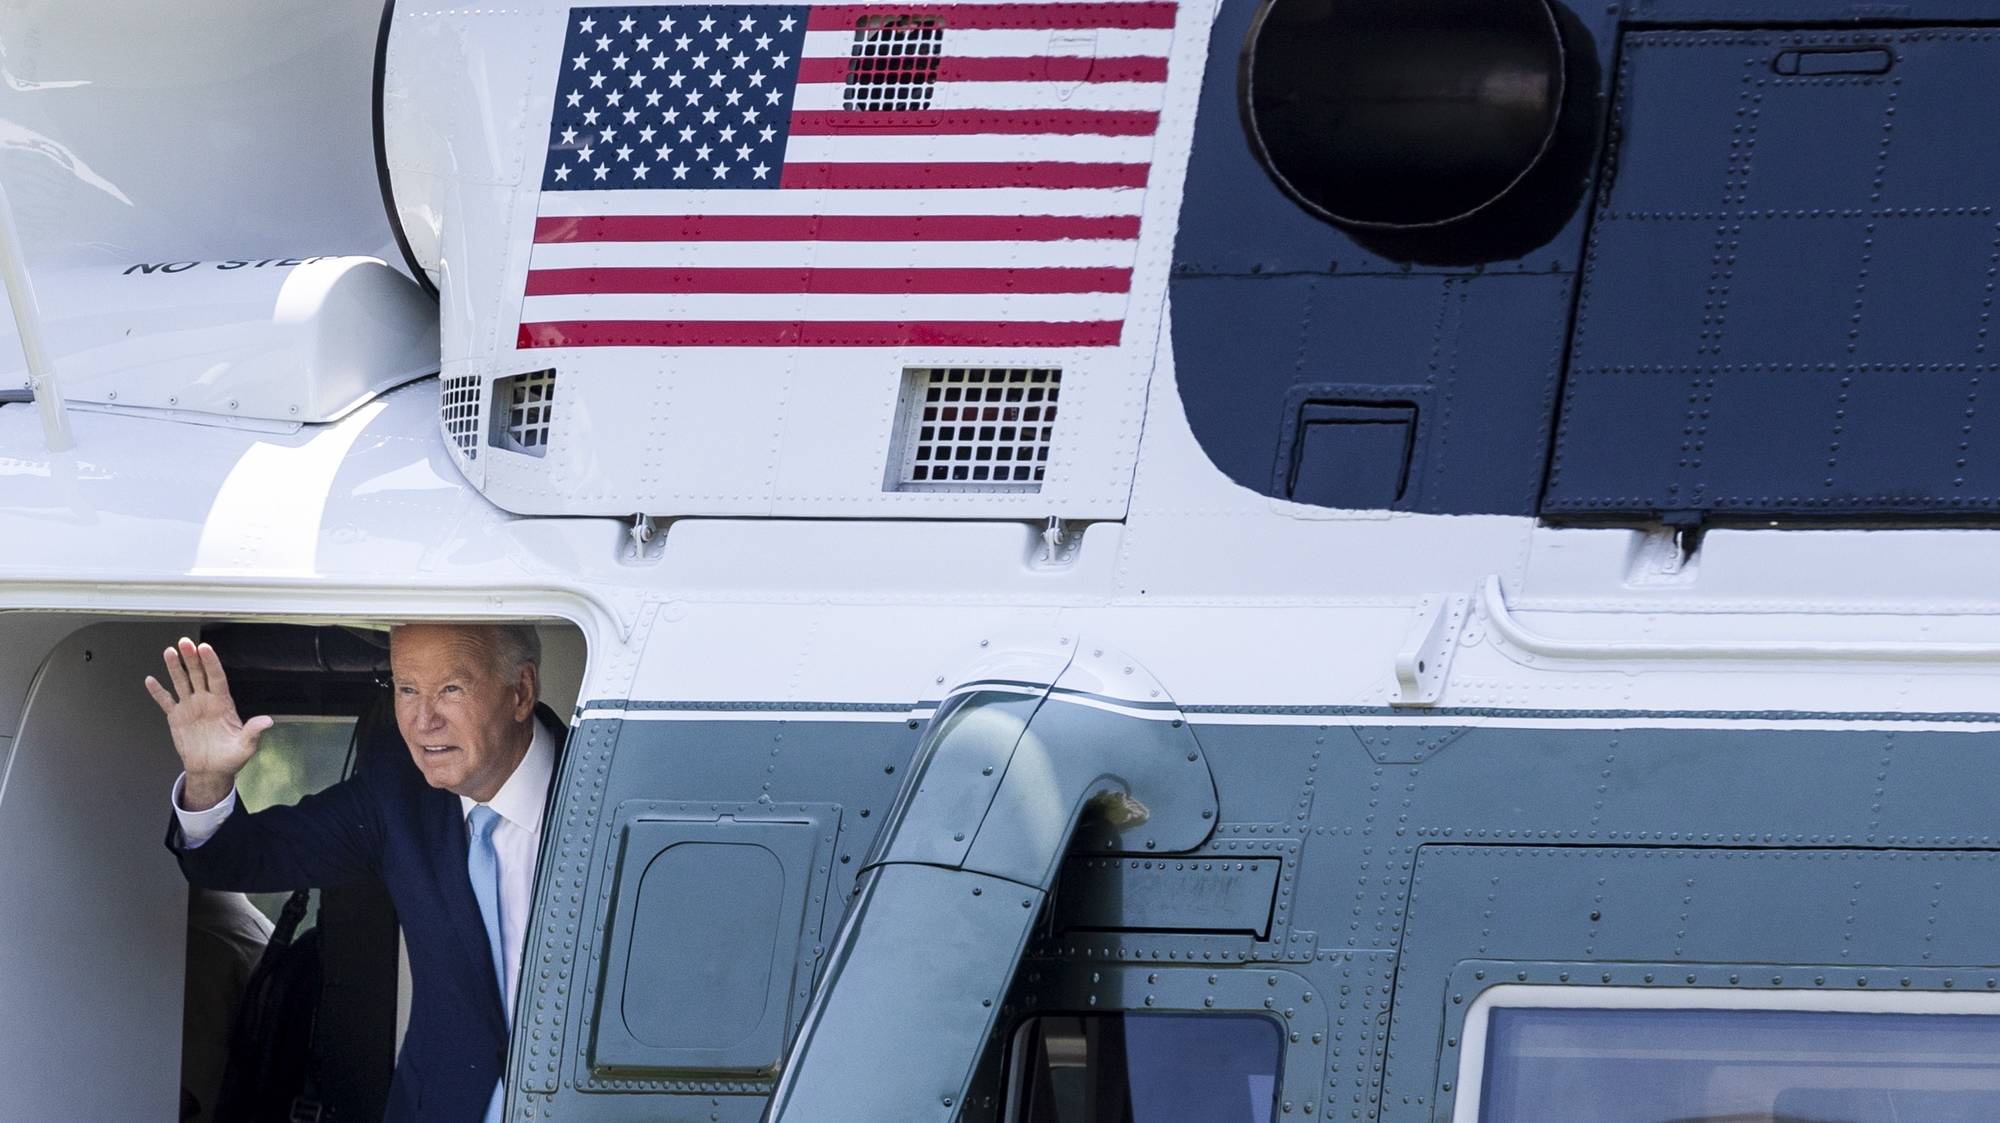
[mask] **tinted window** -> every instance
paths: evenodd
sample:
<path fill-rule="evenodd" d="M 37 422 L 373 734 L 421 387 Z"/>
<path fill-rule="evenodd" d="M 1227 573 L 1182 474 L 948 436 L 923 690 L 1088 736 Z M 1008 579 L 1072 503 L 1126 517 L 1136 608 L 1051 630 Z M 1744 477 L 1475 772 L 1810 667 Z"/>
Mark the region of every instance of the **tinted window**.
<path fill-rule="evenodd" d="M 261 737 L 259 751 L 238 774 L 236 782 L 241 805 L 249 812 L 295 803 L 304 795 L 324 789 L 339 781 L 345 772 L 355 721 L 350 718 L 286 718 L 282 718 Z M 248 894 L 250 900 L 274 922 L 291 894 L 284 892 Z M 300 932 L 316 923 L 318 899 L 313 900 Z"/>
<path fill-rule="evenodd" d="M 1802 1123 L 1826 1121 L 1845 1123 L 1983 1123 L 2000 1118 L 2000 1016 L 1750 1010 L 1543 1009 L 1497 1007 L 1491 1011 L 1480 1123 Z"/>
<path fill-rule="evenodd" d="M 1017 1039 L 1018 1102 L 1011 1118 L 1015 1123 L 1271 1123 L 1274 1115 L 1283 1046 L 1278 1024 L 1259 1015 L 1125 1014 L 1039 1017 L 1026 1024 Z"/>

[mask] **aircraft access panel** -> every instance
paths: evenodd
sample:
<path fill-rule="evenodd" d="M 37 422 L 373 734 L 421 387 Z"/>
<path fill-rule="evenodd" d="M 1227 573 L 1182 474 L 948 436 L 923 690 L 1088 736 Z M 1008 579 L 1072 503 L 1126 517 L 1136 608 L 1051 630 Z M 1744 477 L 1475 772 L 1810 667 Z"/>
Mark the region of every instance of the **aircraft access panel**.
<path fill-rule="evenodd" d="M 1568 516 L 1671 514 L 1844 517 L 1976 514 L 2000 507 L 2000 462 L 1973 453 L 1995 437 L 1989 397 L 1997 367 L 1988 346 L 2000 259 L 2000 137 L 1967 121 L 1966 107 L 1990 102 L 2000 64 L 2000 31 L 1939 28 L 1903 30 L 1632 32 L 1622 38 L 1616 98 L 1582 282 L 1543 513 Z"/>

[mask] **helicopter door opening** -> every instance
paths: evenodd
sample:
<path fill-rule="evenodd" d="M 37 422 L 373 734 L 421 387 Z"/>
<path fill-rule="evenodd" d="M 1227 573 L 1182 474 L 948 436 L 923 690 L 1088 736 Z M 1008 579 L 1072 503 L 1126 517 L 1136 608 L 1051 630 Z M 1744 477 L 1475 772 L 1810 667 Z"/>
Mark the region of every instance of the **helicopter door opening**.
<path fill-rule="evenodd" d="M 160 671 L 160 651 L 183 635 L 214 644 L 229 671 L 231 692 L 242 715 L 269 714 L 277 720 L 238 779 L 238 795 L 248 810 L 293 801 L 406 748 L 397 731 L 387 689 L 386 633 L 378 629 L 169 619 L 105 621 L 77 615 L 0 614 L 0 846 L 8 856 L 0 871 L 0 1053 L 7 1058 L 8 1118 L 210 1120 L 228 1067 L 259 1071 L 268 1059 L 231 1051 L 230 1024 L 248 1009 L 273 1013 L 281 1029 L 297 1029 L 294 1009 L 242 1001 L 244 980 L 292 903 L 294 945 L 313 948 L 304 983 L 313 993 L 310 1022 L 314 1101 L 344 1120 L 380 1119 L 408 1011 L 410 982 L 394 908 L 373 878 L 299 895 L 192 892 L 164 845 L 169 793 L 180 768 L 159 710 L 139 684 Z M 581 633 L 561 625 L 544 627 L 543 702 L 560 713 L 573 712 L 583 666 Z"/>

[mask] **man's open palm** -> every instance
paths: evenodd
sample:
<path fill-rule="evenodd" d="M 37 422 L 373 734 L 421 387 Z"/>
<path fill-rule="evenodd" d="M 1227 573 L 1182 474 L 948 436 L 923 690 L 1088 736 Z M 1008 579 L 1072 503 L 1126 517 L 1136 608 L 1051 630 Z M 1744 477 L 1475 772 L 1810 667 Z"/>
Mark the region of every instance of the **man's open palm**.
<path fill-rule="evenodd" d="M 236 774 L 258 750 L 260 735 L 274 723 L 268 715 L 242 721 L 232 699 L 221 663 L 211 646 L 182 638 L 176 647 L 167 648 L 163 656 L 173 688 L 172 694 L 151 675 L 144 680 L 147 689 L 166 715 L 173 741 L 189 778 L 187 796 L 190 803 L 205 802 L 194 788 L 219 784 L 225 795 Z"/>

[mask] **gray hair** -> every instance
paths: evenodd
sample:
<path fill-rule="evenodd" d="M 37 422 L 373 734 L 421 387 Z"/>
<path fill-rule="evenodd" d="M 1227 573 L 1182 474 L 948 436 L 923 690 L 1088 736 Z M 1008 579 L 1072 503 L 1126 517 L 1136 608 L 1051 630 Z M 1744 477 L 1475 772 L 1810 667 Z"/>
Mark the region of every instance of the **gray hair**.
<path fill-rule="evenodd" d="M 493 658 L 493 670 L 503 678 L 512 677 L 522 665 L 532 665 L 539 671 L 542 654 L 542 641 L 536 625 L 522 623 L 468 623 L 455 626 L 485 632 Z M 391 626 L 391 634 L 406 625 Z"/>
<path fill-rule="evenodd" d="M 493 624 L 493 644 L 497 670 L 504 675 L 511 675 L 523 664 L 534 665 L 538 671 L 542 655 L 542 641 L 538 630 L 533 624 Z"/>

